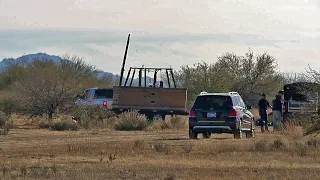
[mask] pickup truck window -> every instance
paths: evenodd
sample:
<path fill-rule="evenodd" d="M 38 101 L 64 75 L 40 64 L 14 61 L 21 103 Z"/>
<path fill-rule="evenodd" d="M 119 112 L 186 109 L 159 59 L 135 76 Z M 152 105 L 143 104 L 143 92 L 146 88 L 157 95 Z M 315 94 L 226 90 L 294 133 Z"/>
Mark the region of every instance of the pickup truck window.
<path fill-rule="evenodd" d="M 98 89 L 94 91 L 96 92 L 95 93 L 94 98 L 98 99 L 101 98 L 113 98 L 113 90 L 111 89 Z"/>

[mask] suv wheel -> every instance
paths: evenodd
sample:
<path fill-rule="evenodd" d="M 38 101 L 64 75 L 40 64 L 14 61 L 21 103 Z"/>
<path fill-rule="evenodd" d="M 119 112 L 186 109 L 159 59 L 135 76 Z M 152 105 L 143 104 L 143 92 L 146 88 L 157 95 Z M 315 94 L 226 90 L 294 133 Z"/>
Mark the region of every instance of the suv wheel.
<path fill-rule="evenodd" d="M 243 134 L 242 129 L 241 123 L 240 121 L 240 126 L 235 130 L 233 134 L 234 134 L 234 138 L 239 139 L 243 138 L 242 137 L 242 132 Z"/>
<path fill-rule="evenodd" d="M 205 138 L 206 139 L 211 137 L 211 133 L 205 132 L 207 133 L 202 133 L 203 138 Z"/>
<path fill-rule="evenodd" d="M 154 121 L 164 121 L 165 119 L 165 115 L 163 114 L 157 113 L 153 113 L 149 115 L 151 120 Z"/>
<path fill-rule="evenodd" d="M 255 137 L 255 132 L 253 127 L 253 123 L 251 123 L 251 127 L 250 131 L 246 132 L 246 136 L 247 138 L 251 138 Z"/>
<path fill-rule="evenodd" d="M 242 130 L 240 129 L 238 129 L 234 131 L 234 138 L 239 139 L 243 138 L 242 137 Z"/>
<path fill-rule="evenodd" d="M 197 135 L 199 135 L 190 128 L 189 129 L 189 138 L 192 139 L 197 139 Z"/>
<path fill-rule="evenodd" d="M 232 134 L 234 134 L 234 138 L 239 139 L 243 138 L 242 137 L 242 120 L 240 120 L 238 128 L 235 130 L 234 129 L 234 133 Z"/>

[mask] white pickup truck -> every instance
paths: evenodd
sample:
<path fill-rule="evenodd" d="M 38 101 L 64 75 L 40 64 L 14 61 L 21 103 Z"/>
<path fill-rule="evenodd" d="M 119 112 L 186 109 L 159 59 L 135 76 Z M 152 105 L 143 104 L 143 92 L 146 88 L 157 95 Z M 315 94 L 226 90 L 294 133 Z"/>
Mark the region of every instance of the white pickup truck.
<path fill-rule="evenodd" d="M 100 88 L 96 87 L 97 88 L 90 88 L 85 91 L 83 95 L 79 96 L 79 98 L 75 103 L 76 105 L 80 105 L 96 107 L 104 107 L 111 110 L 112 109 L 113 95 L 113 89 L 104 88 Z"/>

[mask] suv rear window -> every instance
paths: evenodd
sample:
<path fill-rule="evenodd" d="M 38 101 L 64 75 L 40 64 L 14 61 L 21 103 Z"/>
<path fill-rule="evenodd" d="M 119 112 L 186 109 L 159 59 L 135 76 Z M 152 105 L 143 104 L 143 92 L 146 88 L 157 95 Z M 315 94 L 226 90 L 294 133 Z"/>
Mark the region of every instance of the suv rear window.
<path fill-rule="evenodd" d="M 113 90 L 111 89 L 98 89 L 94 91 L 96 92 L 95 93 L 94 97 L 97 98 L 113 98 Z"/>
<path fill-rule="evenodd" d="M 198 109 L 207 108 L 221 109 L 228 108 L 231 106 L 232 106 L 232 101 L 230 96 L 225 96 L 211 95 L 208 95 L 204 96 L 198 96 L 194 104 L 194 108 Z"/>

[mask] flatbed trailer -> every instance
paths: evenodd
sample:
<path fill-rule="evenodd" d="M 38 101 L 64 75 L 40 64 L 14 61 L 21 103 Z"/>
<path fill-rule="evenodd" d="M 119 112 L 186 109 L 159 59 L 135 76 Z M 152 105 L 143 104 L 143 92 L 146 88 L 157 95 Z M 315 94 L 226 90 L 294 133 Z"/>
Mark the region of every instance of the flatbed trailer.
<path fill-rule="evenodd" d="M 130 38 L 130 34 L 129 33 L 123 61 L 121 70 L 121 74 L 120 78 L 119 85 L 113 87 L 113 100 L 112 107 L 113 111 L 120 113 L 125 111 L 132 110 L 136 110 L 145 115 L 152 120 L 164 120 L 166 115 L 188 115 L 187 106 L 187 88 L 177 88 L 172 68 L 158 68 L 136 67 L 130 67 L 128 71 L 127 76 L 124 83 L 123 82 L 124 77 L 125 63 L 127 55 Z M 163 81 L 157 81 L 157 73 L 165 70 L 166 80 L 167 82 L 165 87 Z M 153 78 L 153 84 L 147 84 L 147 73 L 151 73 L 149 72 L 154 73 Z M 133 80 L 137 71 L 138 73 L 139 81 L 137 86 L 133 86 Z"/>

